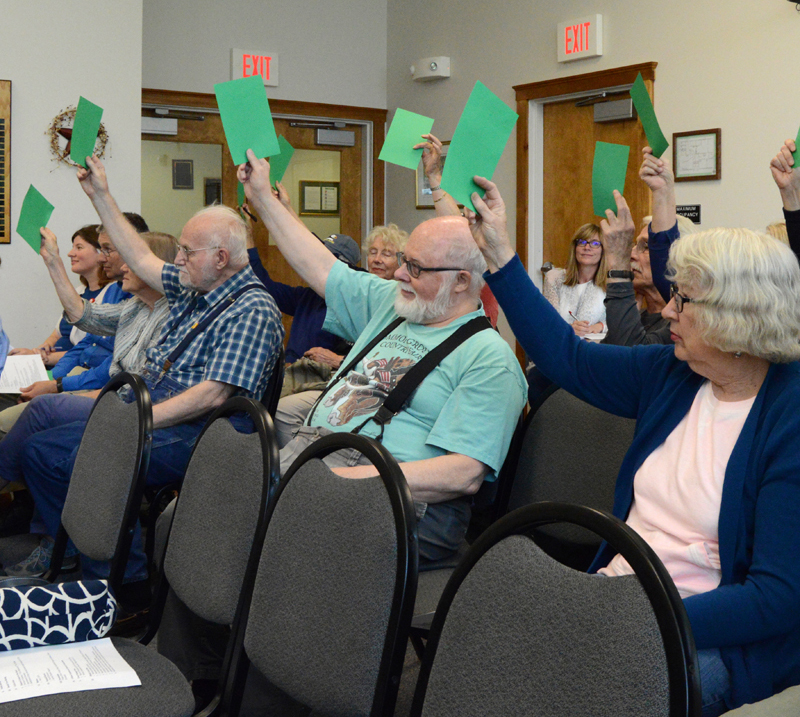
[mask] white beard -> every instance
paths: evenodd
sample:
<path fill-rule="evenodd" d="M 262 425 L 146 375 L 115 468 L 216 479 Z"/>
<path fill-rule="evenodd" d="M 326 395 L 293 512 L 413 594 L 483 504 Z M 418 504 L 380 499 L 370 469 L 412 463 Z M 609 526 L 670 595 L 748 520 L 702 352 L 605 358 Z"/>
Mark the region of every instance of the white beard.
<path fill-rule="evenodd" d="M 396 313 L 411 323 L 425 324 L 435 322 L 442 319 L 455 302 L 456 296 L 450 292 L 458 276 L 454 275 L 453 279 L 445 278 L 440 287 L 435 298 L 431 300 L 425 300 L 420 298 L 409 284 L 398 281 L 397 293 L 394 304 Z M 401 289 L 415 294 L 414 299 L 408 299 L 403 296 Z"/>

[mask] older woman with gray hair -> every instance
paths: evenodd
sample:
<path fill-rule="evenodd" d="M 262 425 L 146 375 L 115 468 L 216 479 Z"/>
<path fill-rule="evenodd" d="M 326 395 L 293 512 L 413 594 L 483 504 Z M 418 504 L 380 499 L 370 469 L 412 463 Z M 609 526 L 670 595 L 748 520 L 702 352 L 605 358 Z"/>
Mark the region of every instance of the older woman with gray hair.
<path fill-rule="evenodd" d="M 800 395 L 800 266 L 790 249 L 766 235 L 742 229 L 717 229 L 686 236 L 672 246 L 668 262 L 673 294 L 663 313 L 669 320 L 674 344 L 631 347 L 599 345 L 580 340 L 532 284 L 508 237 L 503 201 L 494 183 L 476 177 L 487 196 L 472 195 L 478 214 L 468 212 L 471 229 L 489 267 L 488 281 L 523 348 L 548 377 L 578 397 L 606 411 L 638 420 L 635 436 L 618 475 L 613 512 L 641 534 L 663 561 L 683 598 L 697 645 L 703 696 L 703 714 L 710 717 L 800 683 L 800 567 L 796 549 L 800 532 Z M 616 192 L 618 216 L 609 210 L 601 225 L 606 246 L 630 245 L 635 229 L 625 200 Z M 605 547 L 592 567 L 609 576 L 631 573 L 628 563 Z"/>
<path fill-rule="evenodd" d="M 369 272 L 385 279 L 393 279 L 395 271 L 399 268 L 397 254 L 403 252 L 409 235 L 395 224 L 391 223 L 386 225 L 378 225 L 373 228 L 368 235 L 365 242 L 367 249 L 367 267 Z"/>

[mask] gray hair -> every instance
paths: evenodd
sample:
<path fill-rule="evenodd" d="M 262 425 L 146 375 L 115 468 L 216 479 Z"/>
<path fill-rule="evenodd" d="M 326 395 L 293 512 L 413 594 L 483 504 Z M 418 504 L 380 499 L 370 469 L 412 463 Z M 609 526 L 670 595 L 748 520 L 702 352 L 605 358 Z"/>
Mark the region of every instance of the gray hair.
<path fill-rule="evenodd" d="M 395 253 L 404 251 L 409 234 L 393 223 L 384 225 L 377 225 L 370 231 L 365 240 L 365 244 L 367 251 L 378 238 L 382 239 L 387 248 L 394 249 Z"/>
<path fill-rule="evenodd" d="M 247 245 L 248 227 L 238 212 L 231 208 L 223 205 L 211 205 L 200 210 L 194 214 L 193 218 L 211 216 L 216 220 L 211 241 L 221 247 L 226 249 L 230 256 L 230 263 L 235 268 L 242 268 L 248 264 Z"/>
<path fill-rule="evenodd" d="M 694 304 L 696 321 L 701 338 L 709 345 L 725 352 L 741 352 L 777 363 L 787 363 L 800 359 L 800 266 L 793 252 L 774 238 L 748 229 L 719 228 L 686 235 L 672 245 L 668 265 L 668 278 L 683 288 L 690 288 L 697 293 L 698 303 Z"/>
<path fill-rule="evenodd" d="M 483 255 L 468 230 L 464 236 L 460 236 L 449 244 L 445 258 L 447 265 L 457 266 L 470 273 L 471 277 L 469 294 L 477 300 L 484 285 L 483 273 L 487 270 L 487 265 Z"/>

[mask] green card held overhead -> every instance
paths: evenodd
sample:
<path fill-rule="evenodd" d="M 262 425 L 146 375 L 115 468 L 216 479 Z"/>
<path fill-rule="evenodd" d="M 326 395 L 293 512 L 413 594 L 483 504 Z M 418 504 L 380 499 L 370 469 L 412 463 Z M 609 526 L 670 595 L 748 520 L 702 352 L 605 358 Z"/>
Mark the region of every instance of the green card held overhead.
<path fill-rule="evenodd" d="M 41 245 L 40 228 L 47 226 L 54 208 L 52 204 L 46 199 L 41 194 L 32 184 L 24 198 L 17 225 L 16 230 L 38 255 Z"/>
<path fill-rule="evenodd" d="M 423 141 L 422 136 L 431 132 L 434 123 L 434 119 L 398 108 L 395 114 L 379 156 L 380 160 L 411 169 L 417 169 L 422 156 L 422 149 L 413 149 L 414 145 Z"/>
<path fill-rule="evenodd" d="M 278 140 L 281 151 L 277 154 L 269 157 L 270 171 L 270 183 L 274 188 L 276 183 L 282 181 L 283 177 L 295 151 L 291 144 L 287 141 L 283 135 L 279 135 Z"/>
<path fill-rule="evenodd" d="M 648 143 L 653 151 L 654 156 L 660 158 L 669 145 L 660 127 L 648 92 L 641 74 L 639 73 L 630 91 L 630 95 L 647 137 Z"/>
<path fill-rule="evenodd" d="M 86 157 L 93 155 L 103 113 L 103 109 L 81 96 L 76 111 L 70 142 L 70 159 L 81 166 L 86 167 Z"/>
<path fill-rule="evenodd" d="M 477 175 L 491 179 L 517 120 L 519 116 L 481 82 L 476 82 L 456 128 L 448 152 L 442 178 L 442 187 L 458 202 L 474 210 L 471 198 L 473 191 L 483 196 L 483 190 L 474 183 L 473 177 Z"/>
<path fill-rule="evenodd" d="M 240 207 L 245 203 L 246 197 L 243 184 L 237 181 L 237 202 Z"/>
<path fill-rule="evenodd" d="M 625 181 L 630 151 L 629 146 L 608 143 L 597 141 L 595 149 L 592 176 L 592 184 L 593 206 L 595 215 L 605 218 L 605 211 L 610 208 L 616 215 L 617 207 L 613 194 L 614 189 L 624 194 Z"/>
<path fill-rule="evenodd" d="M 242 164 L 247 161 L 246 150 L 251 148 L 258 158 L 265 158 L 278 155 L 280 150 L 264 85 L 261 76 L 258 75 L 215 84 L 214 89 L 228 146 L 235 164 Z"/>

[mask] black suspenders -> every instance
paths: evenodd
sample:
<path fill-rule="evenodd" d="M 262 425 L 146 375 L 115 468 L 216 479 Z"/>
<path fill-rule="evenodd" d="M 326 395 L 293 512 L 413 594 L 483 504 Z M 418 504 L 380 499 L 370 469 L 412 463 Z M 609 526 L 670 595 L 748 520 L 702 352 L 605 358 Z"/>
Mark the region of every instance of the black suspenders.
<path fill-rule="evenodd" d="M 391 422 L 392 418 L 399 413 L 412 394 L 430 372 L 436 368 L 444 358 L 462 343 L 480 331 L 492 328 L 490 322 L 485 316 L 472 319 L 431 350 L 418 362 L 414 365 L 389 394 L 374 416 L 370 417 L 352 431 L 352 433 L 359 433 L 368 422 L 375 421 L 380 427 L 380 433 L 376 440 L 382 440 L 385 425 Z M 367 353 L 402 322 L 403 318 L 398 318 L 382 331 L 330 381 L 313 406 L 306 423 L 309 424 L 317 407 L 338 379 L 347 375 Z"/>
<path fill-rule="evenodd" d="M 168 355 L 162 366 L 161 375 L 163 376 L 198 335 L 202 333 L 218 316 L 232 305 L 239 296 L 251 289 L 267 290 L 261 283 L 257 284 L 249 284 L 241 288 L 219 302 L 215 308 L 201 320 L 194 323 L 189 332 L 173 351 Z M 166 339 L 192 312 L 196 306 L 197 298 L 189 306 L 164 333 L 157 344 L 162 345 Z"/>

